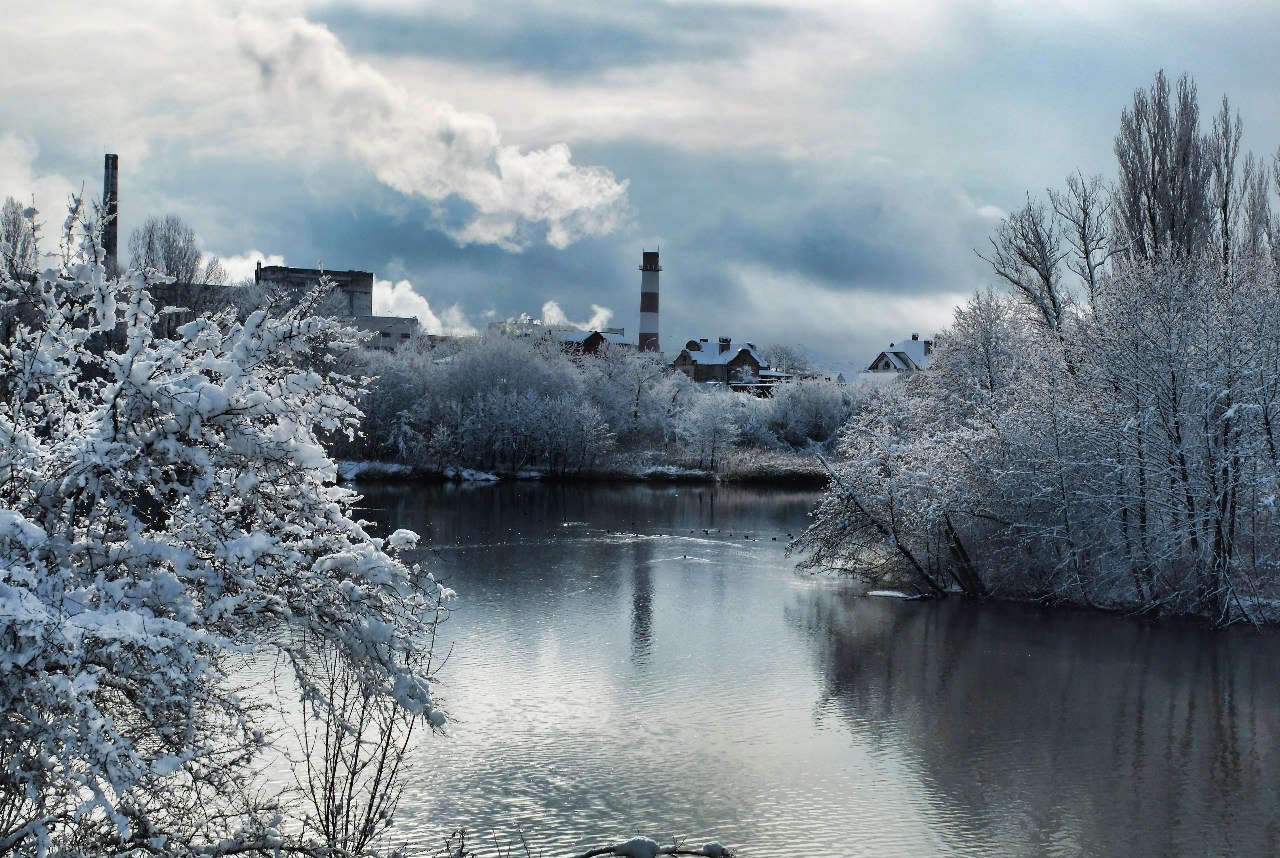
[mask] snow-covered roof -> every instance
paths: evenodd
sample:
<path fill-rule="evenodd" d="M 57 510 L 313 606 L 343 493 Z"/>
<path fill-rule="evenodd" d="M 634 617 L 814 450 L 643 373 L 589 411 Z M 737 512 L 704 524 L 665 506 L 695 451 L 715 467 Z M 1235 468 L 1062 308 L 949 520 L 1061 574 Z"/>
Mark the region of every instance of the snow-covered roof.
<path fill-rule="evenodd" d="M 770 367 L 768 361 L 759 353 L 754 344 L 734 345 L 731 341 L 726 349 L 722 351 L 719 343 L 703 342 L 700 349 L 692 349 L 686 348 L 684 351 L 693 363 L 706 366 L 727 364 L 733 361 L 740 353 L 745 351 L 759 364 L 762 369 Z"/>
<path fill-rule="evenodd" d="M 599 334 L 607 342 L 617 345 L 631 345 L 625 335 L 616 333 L 585 330 L 555 330 L 547 332 L 559 343 L 583 343 L 594 334 Z"/>
<path fill-rule="evenodd" d="M 880 353 L 876 357 L 869 365 L 869 369 L 875 369 L 883 359 L 887 359 L 895 371 L 907 371 L 927 369 L 932 361 L 932 341 L 919 339 L 916 334 L 912 337 L 900 342 L 890 344 L 889 348 Z"/>

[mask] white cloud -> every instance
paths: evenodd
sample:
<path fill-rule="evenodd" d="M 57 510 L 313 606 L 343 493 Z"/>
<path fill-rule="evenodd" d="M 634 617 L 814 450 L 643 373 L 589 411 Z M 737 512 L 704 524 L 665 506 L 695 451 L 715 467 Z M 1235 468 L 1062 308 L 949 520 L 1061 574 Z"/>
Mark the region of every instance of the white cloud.
<path fill-rule="evenodd" d="M 435 95 L 471 105 L 496 117 L 503 128 L 525 140 L 637 140 L 693 152 L 765 153 L 823 165 L 861 152 L 901 147 L 901 129 L 892 104 L 880 104 L 863 94 L 868 85 L 919 59 L 946 50 L 961 38 L 955 20 L 964 15 L 948 0 L 885 2 L 881 0 L 751 0 L 742 3 L 654 4 L 660 6 L 745 6 L 759 14 L 776 16 L 777 25 L 752 28 L 738 34 L 732 52 L 696 51 L 657 56 L 649 64 L 623 64 L 569 80 L 509 67 L 424 54 L 383 58 L 379 64 L 411 87 L 429 88 Z M 512 20 L 499 11 L 507 4 L 496 2 L 488 12 L 510 27 Z M 581 4 L 568 4 L 574 17 L 590 15 Z M 385 10 L 383 3 L 357 0 L 357 4 Z"/>
<path fill-rule="evenodd" d="M 742 316 L 747 319 L 769 318 L 773 336 L 781 341 L 815 344 L 828 351 L 860 359 L 864 353 L 868 362 L 877 350 L 914 332 L 929 337 L 951 325 L 955 308 L 968 300 L 969 290 L 941 292 L 918 295 L 889 296 L 879 292 L 861 289 L 838 291 L 798 275 L 780 273 L 761 266 L 734 266 L 731 270 L 743 297 Z M 785 294 L 787 311 L 784 318 L 778 318 L 778 298 Z"/>
<path fill-rule="evenodd" d="M 45 223 L 42 246 L 46 252 L 54 249 L 51 243 L 56 242 L 66 214 L 66 207 L 70 194 L 80 192 L 80 188 L 61 175 L 37 172 L 34 164 L 40 151 L 35 143 L 11 133 L 0 135 L 0 200 L 10 195 L 25 205 L 30 205 L 33 198 L 35 206 L 40 213 L 36 221 Z M 91 200 L 99 196 L 101 189 L 85 188 L 86 194 Z"/>
<path fill-rule="evenodd" d="M 263 266 L 285 265 L 284 256 L 276 254 L 265 254 L 257 249 L 252 249 L 247 252 L 226 257 L 220 257 L 219 261 L 228 275 L 230 282 L 235 282 L 254 277 L 256 266 L 260 261 Z"/>
<path fill-rule="evenodd" d="M 477 329 L 471 325 L 460 305 L 454 304 L 444 309 L 439 315 L 442 328 L 441 333 L 456 336 L 472 336 L 478 333 Z"/>
<path fill-rule="evenodd" d="M 607 328 L 614 314 L 611 309 L 592 303 L 592 315 L 586 322 L 576 322 L 569 319 L 555 300 L 545 302 L 541 310 L 541 321 L 544 325 L 571 326 L 581 330 L 593 330 L 598 331 Z"/>
<path fill-rule="evenodd" d="M 556 247 L 614 231 L 629 215 L 626 185 L 604 168 L 573 164 L 568 146 L 553 141 L 521 149 L 489 115 L 459 110 L 436 97 L 410 93 L 403 83 L 352 57 L 330 31 L 299 16 L 300 4 L 289 0 L 195 0 L 159 5 L 138 0 L 120 0 L 107 6 L 71 0 L 52 9 L 10 3 L 0 37 L 0 90 L 5 125 L 37 139 L 56 138 L 77 157 L 88 147 L 118 153 L 135 180 L 128 215 L 141 203 L 154 209 L 171 208 L 167 201 L 142 198 L 142 178 L 153 156 L 163 160 L 180 151 L 186 161 L 288 162 L 313 170 L 328 168 L 336 151 L 352 157 L 386 186 L 434 205 L 444 230 L 461 243 L 489 243 L 516 250 L 544 240 Z M 103 68 L 111 68 L 110 80 L 100 79 Z M 465 215 L 451 206 L 461 200 Z"/>
<path fill-rule="evenodd" d="M 447 103 L 411 95 L 407 89 L 370 66 L 352 59 L 334 35 L 323 27 L 300 18 L 281 20 L 249 14 L 240 16 L 238 24 L 244 54 L 258 65 L 268 92 L 320 133 L 334 135 L 384 183 L 406 195 L 417 196 L 439 207 L 455 197 L 475 210 L 466 223 L 445 230 L 460 243 L 495 244 L 514 251 L 533 243 L 532 233 L 542 230 L 548 243 L 560 249 L 584 237 L 609 234 L 628 217 L 627 185 L 602 168 L 573 165 L 569 148 L 562 143 L 527 152 L 503 141 L 493 117 L 459 110 Z"/>
<path fill-rule="evenodd" d="M 375 278 L 373 294 L 373 314 L 406 317 L 416 317 L 427 333 L 460 336 L 474 335 L 479 332 L 468 320 L 460 305 L 452 305 L 437 315 L 431 308 L 427 299 L 415 291 L 408 279 L 392 282 Z"/>

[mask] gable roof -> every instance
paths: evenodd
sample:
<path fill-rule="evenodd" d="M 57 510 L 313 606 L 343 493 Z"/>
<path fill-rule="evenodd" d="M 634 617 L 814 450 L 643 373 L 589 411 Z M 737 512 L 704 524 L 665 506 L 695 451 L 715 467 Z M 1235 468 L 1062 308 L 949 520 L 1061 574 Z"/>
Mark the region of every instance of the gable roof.
<path fill-rule="evenodd" d="M 769 369 L 769 363 L 757 350 L 754 344 L 750 343 L 740 346 L 734 346 L 731 342 L 726 350 L 721 351 L 718 343 L 707 343 L 705 348 L 691 349 L 687 347 L 681 352 L 681 356 L 687 356 L 691 363 L 707 366 L 729 364 L 745 352 L 763 369 Z"/>
<path fill-rule="evenodd" d="M 879 353 L 868 366 L 868 371 L 875 371 L 882 360 L 887 359 L 895 371 L 910 371 L 927 369 L 932 363 L 932 340 L 921 340 L 917 337 L 896 343 L 891 343 L 889 348 Z"/>
<path fill-rule="evenodd" d="M 581 344 L 585 342 L 594 335 L 598 335 L 604 341 L 617 345 L 631 345 L 624 335 L 616 333 L 586 330 L 551 330 L 546 334 L 558 342 L 564 344 L 574 343 Z"/>

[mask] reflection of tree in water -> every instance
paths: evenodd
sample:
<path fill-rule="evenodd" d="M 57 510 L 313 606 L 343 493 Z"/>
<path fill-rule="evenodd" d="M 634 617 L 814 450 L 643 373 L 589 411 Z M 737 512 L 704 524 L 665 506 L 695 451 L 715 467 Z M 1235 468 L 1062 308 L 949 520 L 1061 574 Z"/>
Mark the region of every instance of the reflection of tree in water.
<path fill-rule="evenodd" d="M 633 663 L 639 666 L 648 664 L 652 647 L 653 586 L 650 565 L 653 558 L 652 545 L 646 539 L 635 543 L 632 582 L 631 642 L 631 658 Z"/>
<path fill-rule="evenodd" d="M 527 536 L 564 536 L 553 529 L 563 521 L 588 522 L 594 528 L 653 534 L 666 533 L 677 522 L 687 536 L 690 529 L 722 529 L 721 537 L 729 533 L 784 537 L 802 529 L 819 496 L 814 490 L 772 489 L 730 485 L 527 483 L 508 481 L 494 484 L 430 485 L 369 485 L 360 487 L 366 499 L 360 513 L 384 529 L 388 521 L 413 522 L 440 547 Z"/>
<path fill-rule="evenodd" d="M 819 710 L 838 713 L 851 730 L 913 763 L 936 814 L 936 827 L 967 853 L 987 847 L 1017 854 L 1276 854 L 1280 847 L 1280 689 L 1276 682 L 1280 640 L 1244 631 L 1219 632 L 1179 623 L 1156 625 L 1114 617 L 1052 613 L 1014 606 L 981 606 L 956 602 L 924 605 L 828 594 L 799 598 L 786 613 L 813 643 L 827 692 Z"/>

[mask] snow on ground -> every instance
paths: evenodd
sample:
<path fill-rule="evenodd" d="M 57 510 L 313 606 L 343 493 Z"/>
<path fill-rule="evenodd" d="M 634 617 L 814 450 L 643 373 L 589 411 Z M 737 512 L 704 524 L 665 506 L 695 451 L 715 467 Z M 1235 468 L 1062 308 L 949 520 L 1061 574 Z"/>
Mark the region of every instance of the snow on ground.
<path fill-rule="evenodd" d="M 500 477 L 492 473 L 466 468 L 456 468 L 451 467 L 444 469 L 443 474 L 448 479 L 466 482 L 494 482 L 499 481 Z"/>
<path fill-rule="evenodd" d="M 410 466 L 402 464 L 373 461 L 339 461 L 337 465 L 339 479 L 346 481 L 361 479 L 395 477 L 409 476 L 413 472 Z"/>
<path fill-rule="evenodd" d="M 638 476 L 648 479 L 664 479 L 698 478 L 705 479 L 708 475 L 706 471 L 670 465 L 654 465 L 641 468 L 637 472 Z"/>

